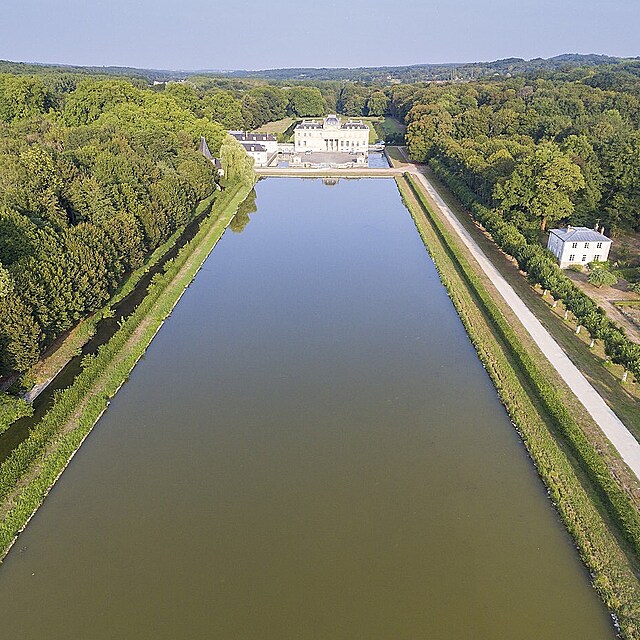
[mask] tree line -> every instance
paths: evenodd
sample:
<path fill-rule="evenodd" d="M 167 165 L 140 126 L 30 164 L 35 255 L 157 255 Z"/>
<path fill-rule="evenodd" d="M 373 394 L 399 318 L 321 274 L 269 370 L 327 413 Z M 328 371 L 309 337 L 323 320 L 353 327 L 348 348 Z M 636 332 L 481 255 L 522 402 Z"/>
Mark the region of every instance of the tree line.
<path fill-rule="evenodd" d="M 56 92 L 39 77 L 0 75 L 0 320 L 0 376 L 26 371 L 52 342 L 83 317 L 104 305 L 128 273 L 141 266 L 146 257 L 194 218 L 196 205 L 216 188 L 217 173 L 214 166 L 197 152 L 200 136 L 205 136 L 214 155 L 222 154 L 230 179 L 241 179 L 253 171 L 250 160 L 226 134 L 224 127 L 209 117 L 200 117 L 168 92 L 155 92 L 125 80 L 83 79 L 70 91 Z"/>
<path fill-rule="evenodd" d="M 576 319 L 578 333 L 584 327 L 590 334 L 592 348 L 597 340 L 602 341 L 607 358 L 623 367 L 625 381 L 629 370 L 640 380 L 640 346 L 629 340 L 622 329 L 608 319 L 603 311 L 561 271 L 554 258 L 540 243 L 540 231 L 557 224 L 602 225 L 611 233 L 640 230 L 640 68 L 635 75 L 628 68 L 604 71 L 577 69 L 544 77 L 536 76 L 462 84 L 397 86 L 390 91 L 390 110 L 408 123 L 406 138 L 410 154 L 416 160 L 429 163 L 438 176 L 456 193 L 475 219 L 487 229 L 503 252 L 513 256 L 532 284 L 537 284 Z"/>
<path fill-rule="evenodd" d="M 525 235 L 561 222 L 592 227 L 598 222 L 614 234 L 621 230 L 640 230 L 640 90 L 640 82 L 627 83 L 631 90 L 618 89 L 609 76 L 606 89 L 603 77 L 589 70 L 547 78 L 523 78 L 478 83 L 396 87 L 391 90 L 391 110 L 407 122 L 407 141 L 412 158 L 424 162 L 437 159 L 463 180 L 485 205 L 496 209 L 505 220 L 513 222 Z"/>

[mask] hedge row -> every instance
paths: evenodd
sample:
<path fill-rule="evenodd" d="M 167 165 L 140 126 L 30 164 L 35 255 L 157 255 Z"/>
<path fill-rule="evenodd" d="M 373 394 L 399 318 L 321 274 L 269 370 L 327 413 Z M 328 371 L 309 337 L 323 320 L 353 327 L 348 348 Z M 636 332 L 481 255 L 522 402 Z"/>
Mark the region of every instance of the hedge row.
<path fill-rule="evenodd" d="M 640 345 L 630 341 L 621 328 L 607 318 L 604 311 L 566 276 L 558 266 L 555 257 L 538 243 L 530 243 L 515 225 L 504 220 L 497 211 L 483 205 L 462 179 L 453 174 L 449 168 L 437 159 L 430 159 L 430 165 L 435 173 L 455 194 L 471 213 L 472 217 L 484 227 L 492 236 L 497 245 L 506 253 L 515 258 L 520 269 L 527 273 L 528 280 L 533 284 L 537 284 L 550 293 L 555 301 L 561 301 L 566 309 L 574 315 L 579 326 L 585 326 L 592 339 L 592 347 L 596 340 L 603 340 L 606 355 L 615 363 L 623 366 L 625 372 L 631 371 L 637 381 L 640 381 Z"/>
<path fill-rule="evenodd" d="M 0 392 L 0 433 L 4 432 L 11 424 L 20 418 L 32 414 L 33 410 L 31 406 L 24 400 L 11 395 L 5 392 Z"/>
<path fill-rule="evenodd" d="M 10 510 L 0 524 L 0 557 L 11 544 L 15 537 L 44 498 L 50 487 L 82 440 L 89 432 L 134 366 L 210 251 L 212 246 L 233 216 L 240 200 L 246 197 L 250 187 L 246 185 L 232 185 L 219 197 L 215 206 L 216 212 L 205 220 L 196 234 L 165 267 L 164 273 L 155 275 L 146 296 L 134 312 L 123 322 L 114 336 L 93 355 L 84 358 L 82 371 L 71 386 L 57 394 L 54 405 L 26 438 L 0 466 L 0 505 L 9 498 L 26 474 L 36 465 L 41 464 L 37 474 L 14 500 Z M 195 266 L 177 278 L 186 262 L 193 258 Z M 62 435 L 62 430 L 71 419 L 77 424 L 70 432 Z M 209 243 L 204 241 L 217 225 L 218 230 Z M 135 333 L 135 344 L 132 348 L 129 343 Z"/>
<path fill-rule="evenodd" d="M 507 321 L 447 231 L 433 214 L 423 195 L 410 176 L 406 176 L 408 183 L 426 215 L 418 219 L 411 203 L 407 203 L 419 231 L 467 331 L 509 414 L 547 487 L 551 498 L 576 542 L 582 559 L 592 572 L 594 586 L 618 621 L 626 638 L 640 639 L 640 585 L 625 556 L 586 492 L 567 457 L 554 438 L 541 414 L 523 385 L 496 336 L 502 340 L 518 366 L 527 362 L 526 379 L 534 377 L 538 383 L 545 381 Z M 538 385 L 533 384 L 536 397 Z"/>

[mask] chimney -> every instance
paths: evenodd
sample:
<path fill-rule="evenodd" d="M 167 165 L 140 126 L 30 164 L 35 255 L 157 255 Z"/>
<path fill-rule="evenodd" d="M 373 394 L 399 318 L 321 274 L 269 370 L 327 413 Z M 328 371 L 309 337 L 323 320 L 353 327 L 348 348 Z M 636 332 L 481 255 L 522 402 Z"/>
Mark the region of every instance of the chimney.
<path fill-rule="evenodd" d="M 603 225 L 600 230 L 600 233 L 604 235 L 605 229 L 605 228 Z"/>

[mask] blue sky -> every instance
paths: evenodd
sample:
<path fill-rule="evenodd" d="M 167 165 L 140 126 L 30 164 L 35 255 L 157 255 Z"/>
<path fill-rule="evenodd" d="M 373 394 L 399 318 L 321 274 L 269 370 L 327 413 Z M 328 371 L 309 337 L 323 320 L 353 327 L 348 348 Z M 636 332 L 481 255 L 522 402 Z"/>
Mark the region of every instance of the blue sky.
<path fill-rule="evenodd" d="M 177 69 L 253 69 L 312 66 L 316 67 L 397 65 L 432 62 L 463 62 L 515 57 L 548 57 L 561 53 L 599 53 L 634 57 L 640 55 L 640 0 L 404 0 L 400 2 L 375 0 L 296 0 L 113 0 L 4 0 L 0 20 L 0 58 L 10 60 Z"/>

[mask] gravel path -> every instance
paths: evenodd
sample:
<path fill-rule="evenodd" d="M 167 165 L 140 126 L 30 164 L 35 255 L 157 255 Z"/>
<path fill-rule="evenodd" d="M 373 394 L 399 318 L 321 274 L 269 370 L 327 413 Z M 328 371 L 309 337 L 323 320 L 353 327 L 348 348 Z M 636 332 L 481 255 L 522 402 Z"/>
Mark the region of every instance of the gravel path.
<path fill-rule="evenodd" d="M 640 479 L 640 444 L 572 362 L 561 348 L 490 261 L 437 192 L 427 177 L 415 167 L 410 172 L 418 179 L 441 213 L 446 218 L 505 301 L 511 308 L 538 346 L 599 426 L 635 475 Z"/>

